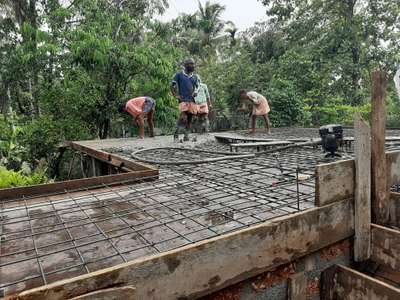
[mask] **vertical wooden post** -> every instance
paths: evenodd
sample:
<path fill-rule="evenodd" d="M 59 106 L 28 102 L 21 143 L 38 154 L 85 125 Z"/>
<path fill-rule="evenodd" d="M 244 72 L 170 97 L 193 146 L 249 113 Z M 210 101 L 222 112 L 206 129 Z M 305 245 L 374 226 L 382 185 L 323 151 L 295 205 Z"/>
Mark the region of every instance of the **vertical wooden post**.
<path fill-rule="evenodd" d="M 354 133 L 355 139 L 354 143 L 355 159 L 355 230 L 354 253 L 354 257 L 355 261 L 363 261 L 370 258 L 370 235 L 371 213 L 371 138 L 370 129 L 367 123 L 363 121 L 360 115 L 356 114 L 354 117 Z"/>
<path fill-rule="evenodd" d="M 307 278 L 305 274 L 306 273 L 299 273 L 292 275 L 288 280 L 288 300 L 306 300 L 307 298 Z"/>
<path fill-rule="evenodd" d="M 372 74 L 372 102 L 371 125 L 372 138 L 371 142 L 372 156 L 372 215 L 374 223 L 383 224 L 387 223 L 389 219 L 388 198 L 389 191 L 387 181 L 385 148 L 386 126 L 386 110 L 385 101 L 387 81 L 387 74 L 381 71 L 377 71 Z"/>
<path fill-rule="evenodd" d="M 97 175 L 97 170 L 96 159 L 93 157 L 91 157 L 92 169 L 92 177 L 96 177 Z"/>

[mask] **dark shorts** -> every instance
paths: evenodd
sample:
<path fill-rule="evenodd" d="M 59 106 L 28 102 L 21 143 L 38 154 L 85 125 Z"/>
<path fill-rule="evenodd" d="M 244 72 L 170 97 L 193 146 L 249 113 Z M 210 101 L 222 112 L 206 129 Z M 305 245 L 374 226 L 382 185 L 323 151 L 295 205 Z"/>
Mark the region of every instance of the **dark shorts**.
<path fill-rule="evenodd" d="M 143 108 L 143 112 L 147 114 L 148 113 L 152 110 L 154 110 L 156 105 L 156 103 L 154 99 L 150 97 L 146 97 L 145 100 L 144 106 Z"/>

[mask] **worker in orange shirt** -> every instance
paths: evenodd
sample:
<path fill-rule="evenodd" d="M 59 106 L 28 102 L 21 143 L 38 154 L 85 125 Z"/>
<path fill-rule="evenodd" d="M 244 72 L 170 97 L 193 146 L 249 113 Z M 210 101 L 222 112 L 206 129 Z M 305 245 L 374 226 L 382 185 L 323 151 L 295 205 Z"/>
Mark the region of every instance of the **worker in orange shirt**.
<path fill-rule="evenodd" d="M 145 119 L 147 118 L 149 129 L 149 136 L 154 138 L 154 119 L 156 102 L 152 97 L 142 96 L 144 97 L 139 97 L 128 100 L 126 104 L 118 106 L 118 111 L 121 113 L 126 113 L 131 115 L 134 119 L 134 125 L 139 126 L 139 136 L 142 140 L 144 137 L 144 127 Z"/>

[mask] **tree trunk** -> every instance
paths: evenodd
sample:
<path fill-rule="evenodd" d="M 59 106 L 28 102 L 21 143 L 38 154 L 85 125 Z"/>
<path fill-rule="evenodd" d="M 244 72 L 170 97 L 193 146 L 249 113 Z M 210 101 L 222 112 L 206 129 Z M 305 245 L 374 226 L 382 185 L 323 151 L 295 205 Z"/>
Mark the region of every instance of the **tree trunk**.
<path fill-rule="evenodd" d="M 104 139 L 108 138 L 109 131 L 110 125 L 110 120 L 111 119 L 107 118 L 99 124 L 99 137 L 100 139 Z"/>

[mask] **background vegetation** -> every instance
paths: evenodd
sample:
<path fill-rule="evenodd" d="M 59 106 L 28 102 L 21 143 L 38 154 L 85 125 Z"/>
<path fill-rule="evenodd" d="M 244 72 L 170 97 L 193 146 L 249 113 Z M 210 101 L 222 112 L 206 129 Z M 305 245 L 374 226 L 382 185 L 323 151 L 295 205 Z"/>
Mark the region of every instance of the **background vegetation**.
<path fill-rule="evenodd" d="M 360 111 L 367 118 L 370 110 L 370 74 L 375 69 L 384 67 L 391 75 L 395 71 L 400 55 L 400 2 L 389 0 L 313 0 L 309 1 L 287 0 L 263 0 L 268 21 L 258 24 L 244 32 L 239 32 L 233 23 L 220 18 L 225 8 L 218 3 L 202 2 L 194 15 L 183 15 L 168 23 L 160 23 L 155 17 L 163 12 L 168 5 L 167 0 L 90 0 L 0 0 L 0 111 L 0 146 L 2 173 L 7 169 L 21 172 L 25 163 L 33 174 L 44 174 L 39 161 L 52 161 L 56 145 L 63 140 L 119 137 L 128 135 L 132 127 L 130 121 L 116 114 L 116 106 L 134 96 L 148 95 L 157 99 L 157 125 L 159 134 L 170 133 L 177 116 L 177 104 L 169 92 L 169 82 L 185 57 L 194 57 L 198 63 L 198 71 L 203 81 L 209 85 L 214 100 L 213 129 L 242 128 L 247 125 L 247 117 L 236 112 L 239 103 L 238 92 L 241 88 L 254 89 L 266 95 L 272 107 L 271 117 L 274 126 L 315 126 L 333 122 L 349 124 L 355 111 Z M 388 93 L 388 126 L 399 126 L 399 100 L 395 92 L 394 85 L 390 83 Z"/>

